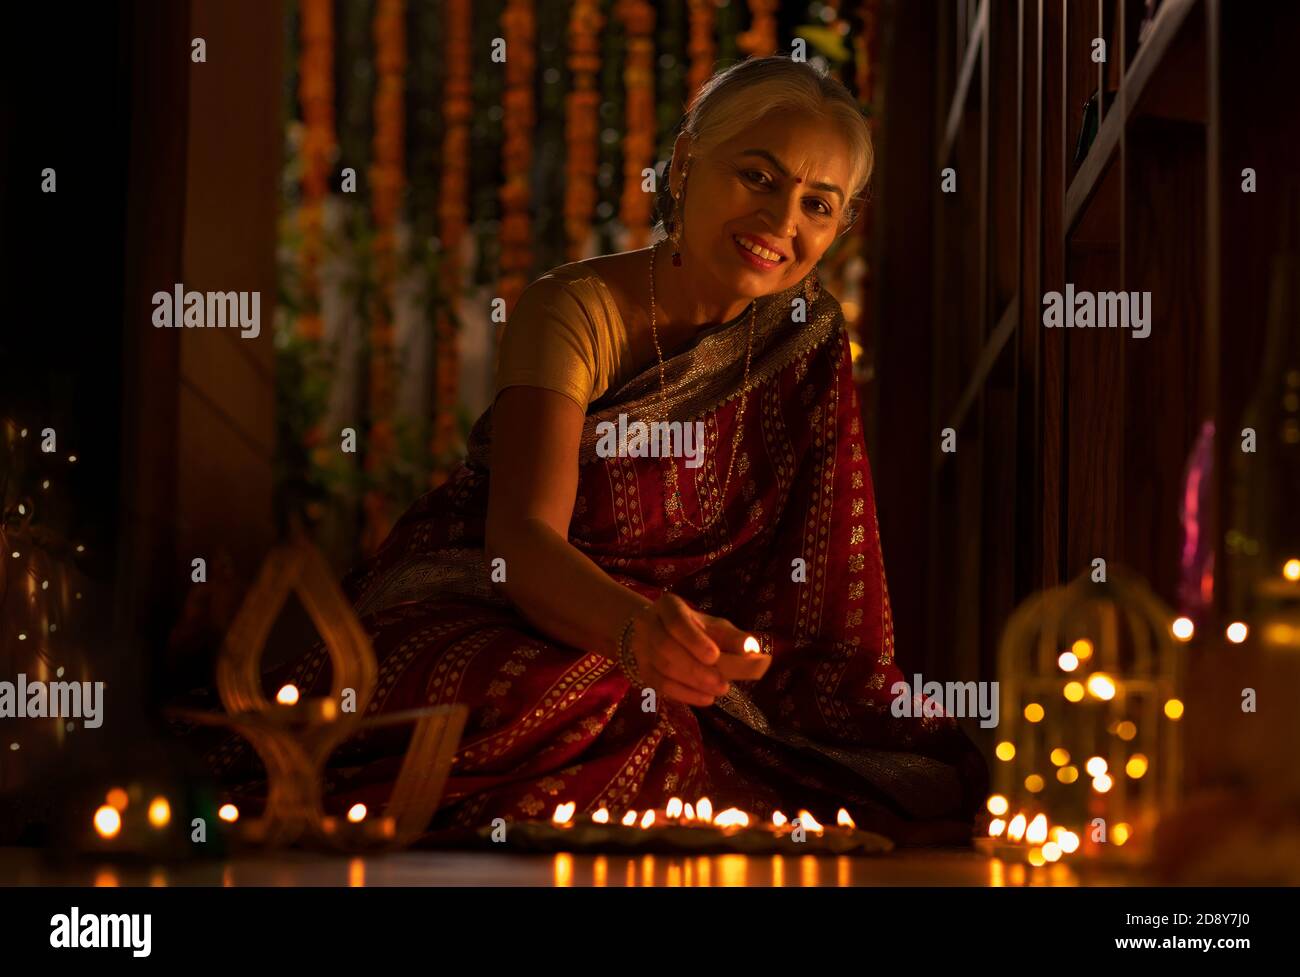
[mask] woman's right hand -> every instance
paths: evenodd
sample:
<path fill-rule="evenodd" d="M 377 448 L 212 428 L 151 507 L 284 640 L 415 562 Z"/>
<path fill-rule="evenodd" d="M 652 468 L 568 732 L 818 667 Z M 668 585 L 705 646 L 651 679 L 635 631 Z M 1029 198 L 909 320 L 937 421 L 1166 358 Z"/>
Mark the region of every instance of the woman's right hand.
<path fill-rule="evenodd" d="M 643 686 L 654 688 L 658 694 L 690 705 L 704 707 L 713 706 L 716 697 L 727 694 L 729 684 L 715 667 L 721 653 L 718 645 L 706 629 L 708 616 L 696 612 L 681 598 L 671 593 L 665 593 L 636 615 L 629 642 Z"/>

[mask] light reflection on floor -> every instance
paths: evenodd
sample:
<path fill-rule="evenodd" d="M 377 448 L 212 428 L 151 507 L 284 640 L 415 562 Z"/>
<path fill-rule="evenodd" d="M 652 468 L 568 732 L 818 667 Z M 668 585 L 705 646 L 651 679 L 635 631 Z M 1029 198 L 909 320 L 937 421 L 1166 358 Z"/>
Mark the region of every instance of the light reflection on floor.
<path fill-rule="evenodd" d="M 881 860 L 812 856 L 749 856 L 737 854 L 709 856 L 609 856 L 603 855 L 581 856 L 561 852 L 551 857 L 552 885 L 558 887 L 623 885 L 629 887 L 742 887 L 746 886 L 797 887 L 851 886 L 887 882 L 894 885 L 916 882 L 988 885 L 992 887 L 1039 886 L 1078 886 L 1080 880 L 1071 866 L 1059 863 L 1038 868 L 1017 863 L 1008 864 L 996 858 L 983 859 L 983 878 L 975 879 L 967 871 L 955 872 L 947 879 L 944 872 L 927 872 L 924 878 L 908 879 L 903 872 L 896 878 L 882 879 L 877 871 Z"/>
<path fill-rule="evenodd" d="M 1003 861 L 969 850 L 910 849 L 873 857 L 790 855 L 688 855 L 504 854 L 457 851 L 409 851 L 383 855 L 345 857 L 298 852 L 237 856 L 226 860 L 150 866 L 98 863 L 55 869 L 41 863 L 38 852 L 0 848 L 0 883 L 93 885 L 99 887 L 200 885 L 231 886 L 372 886 L 405 885 L 591 887 L 845 887 L 869 885 L 965 885 L 998 887 L 1075 886 L 1085 883 L 1124 884 L 1142 880 L 1099 876 L 1092 865 L 1061 862 L 1040 867 Z"/>

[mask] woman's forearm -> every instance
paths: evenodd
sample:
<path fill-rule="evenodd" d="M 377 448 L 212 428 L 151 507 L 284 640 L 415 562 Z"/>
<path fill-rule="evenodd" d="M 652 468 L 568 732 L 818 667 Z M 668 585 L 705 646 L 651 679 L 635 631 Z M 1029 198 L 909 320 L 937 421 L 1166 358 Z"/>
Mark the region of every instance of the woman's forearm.
<path fill-rule="evenodd" d="M 539 519 L 520 519 L 494 533 L 488 532 L 487 551 L 489 561 L 499 557 L 505 561 L 505 580 L 496 584 L 526 619 L 553 638 L 584 650 L 616 658 L 622 628 L 631 615 L 651 602 L 619 584 L 557 532 Z"/>

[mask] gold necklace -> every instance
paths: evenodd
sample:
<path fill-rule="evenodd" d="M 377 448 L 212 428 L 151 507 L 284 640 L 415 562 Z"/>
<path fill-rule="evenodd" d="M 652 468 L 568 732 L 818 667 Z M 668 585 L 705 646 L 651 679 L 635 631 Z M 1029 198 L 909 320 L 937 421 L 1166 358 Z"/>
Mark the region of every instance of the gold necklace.
<path fill-rule="evenodd" d="M 737 410 L 729 463 L 721 494 L 711 516 L 701 525 L 693 522 L 686 513 L 678 483 L 677 467 L 674 459 L 669 458 L 668 473 L 672 495 L 682 519 L 691 527 L 701 532 L 706 531 L 717 519 L 723 510 L 743 429 L 742 424 L 748 398 L 751 359 L 757 304 L 756 300 L 751 303 L 751 309 L 741 402 Z M 657 244 L 652 247 L 650 257 L 650 323 L 652 338 L 657 356 L 660 381 L 660 406 L 664 422 L 668 422 L 666 399 L 665 364 L 656 329 L 654 274 L 654 262 L 658 248 Z M 705 507 L 700 497 L 701 514 L 705 514 Z M 716 484 L 716 462 L 714 467 Z"/>

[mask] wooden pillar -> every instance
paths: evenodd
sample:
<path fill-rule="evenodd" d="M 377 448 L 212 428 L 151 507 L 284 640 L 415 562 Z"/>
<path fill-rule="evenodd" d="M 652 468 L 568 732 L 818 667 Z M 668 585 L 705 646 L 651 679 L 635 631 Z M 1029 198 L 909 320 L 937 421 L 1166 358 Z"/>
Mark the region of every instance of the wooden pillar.
<path fill-rule="evenodd" d="M 127 632 L 139 636 L 151 650 L 161 648 L 191 582 L 191 560 L 202 556 L 209 564 L 228 555 L 241 579 L 249 579 L 273 539 L 272 484 L 275 420 L 272 335 L 276 296 L 275 244 L 283 134 L 281 79 L 285 13 L 279 0 L 193 0 L 162 6 L 130 22 L 132 130 L 129 171 L 124 329 L 123 546 L 118 569 L 118 602 Z M 162 329 L 152 327 L 152 296 L 180 283 L 188 291 L 259 292 L 261 329 L 256 338 L 244 338 L 237 329 Z M 192 61 L 193 39 L 204 40 L 206 62 Z"/>

